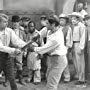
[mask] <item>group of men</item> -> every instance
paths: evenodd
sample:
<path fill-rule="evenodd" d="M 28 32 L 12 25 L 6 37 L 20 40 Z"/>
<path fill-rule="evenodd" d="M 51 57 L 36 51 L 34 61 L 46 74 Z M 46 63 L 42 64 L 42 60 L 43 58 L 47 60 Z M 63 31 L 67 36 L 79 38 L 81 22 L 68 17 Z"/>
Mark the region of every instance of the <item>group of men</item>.
<path fill-rule="evenodd" d="M 46 80 L 47 78 L 46 90 L 57 90 L 58 85 L 61 78 L 62 74 L 63 73 L 65 77 L 64 81 L 67 82 L 71 81 L 70 80 L 70 73 L 68 65 L 68 57 L 69 49 L 73 48 L 72 49 L 73 53 L 73 62 L 76 70 L 75 77 L 78 81 L 77 80 L 76 85 L 84 85 L 85 83 L 85 66 L 84 53 L 84 49 L 87 41 L 88 43 L 89 41 L 89 31 L 90 17 L 81 7 L 83 6 L 81 2 L 78 6 L 79 6 L 81 10 L 78 11 L 80 12 L 72 12 L 74 13 L 68 15 L 62 14 L 59 15 L 59 19 L 56 15 L 53 15 L 48 18 L 46 18 L 46 16 L 41 17 L 41 23 L 43 26 L 41 30 L 39 31 L 35 29 L 35 24 L 33 21 L 29 21 L 28 24 L 28 29 L 25 35 L 24 29 L 25 29 L 24 25 L 22 28 L 20 25 L 20 23 L 18 23 L 20 20 L 21 19 L 17 16 L 13 16 L 12 19 L 12 29 L 10 28 L 8 28 L 8 16 L 4 14 L 0 14 L 0 71 L 4 70 L 3 71 L 7 80 L 10 82 L 11 90 L 18 90 L 17 85 L 15 80 L 14 69 L 14 62 L 15 64 L 16 63 L 18 75 L 19 75 L 19 82 L 24 85 L 22 73 L 23 69 L 22 68 L 22 58 L 23 54 L 27 54 L 27 66 L 29 70 L 28 79 L 25 81 L 29 83 L 30 82 L 32 78 L 32 74 L 34 74 L 33 81 L 34 79 L 35 84 L 42 81 L 41 80 L 40 70 L 41 68 L 41 58 L 43 54 L 46 54 L 47 56 L 47 65 Z M 21 49 L 26 46 L 29 40 L 30 44 L 23 50 Z M 14 60 L 14 58 L 15 59 L 15 63 Z M 88 31 L 88 36 L 87 34 Z M 82 11 L 82 15 L 81 13 Z M 34 37 L 34 41 L 33 39 Z"/>

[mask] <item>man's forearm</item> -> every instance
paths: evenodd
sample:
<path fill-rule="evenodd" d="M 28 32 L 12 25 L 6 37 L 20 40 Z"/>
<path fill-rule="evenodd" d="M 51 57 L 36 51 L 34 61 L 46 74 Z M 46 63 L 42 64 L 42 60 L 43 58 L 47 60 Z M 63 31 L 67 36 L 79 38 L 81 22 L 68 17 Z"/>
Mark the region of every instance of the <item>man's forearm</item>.
<path fill-rule="evenodd" d="M 8 54 L 14 53 L 15 49 L 16 48 L 12 48 L 7 46 L 2 46 L 1 44 L 0 49 L 1 52 L 10 53 Z"/>

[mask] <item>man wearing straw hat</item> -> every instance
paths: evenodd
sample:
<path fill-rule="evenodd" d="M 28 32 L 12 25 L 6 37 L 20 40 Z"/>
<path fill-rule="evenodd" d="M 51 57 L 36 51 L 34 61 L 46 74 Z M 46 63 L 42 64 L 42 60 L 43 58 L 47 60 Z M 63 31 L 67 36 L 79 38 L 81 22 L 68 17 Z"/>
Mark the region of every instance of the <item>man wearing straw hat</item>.
<path fill-rule="evenodd" d="M 69 59 L 68 54 L 69 56 L 70 50 L 70 49 L 72 46 L 72 30 L 69 24 L 69 17 L 66 15 L 62 13 L 62 14 L 59 15 L 60 25 L 60 29 L 61 27 L 64 35 L 64 42 L 66 43 L 64 43 L 67 48 L 68 53 L 67 54 L 67 59 Z M 66 83 L 70 81 L 70 74 L 68 64 L 64 71 L 64 73 L 63 73 L 65 78 L 64 79 L 65 84 Z"/>
<path fill-rule="evenodd" d="M 76 75 L 75 76 L 78 80 L 76 83 L 76 85 L 81 85 L 85 84 L 85 67 L 84 54 L 85 40 L 85 32 L 86 28 L 84 24 L 80 22 L 81 19 L 81 22 L 83 17 L 81 16 L 82 15 L 76 12 L 74 12 L 70 15 L 71 19 L 72 26 L 73 32 L 73 58 L 74 64 L 76 71 Z"/>

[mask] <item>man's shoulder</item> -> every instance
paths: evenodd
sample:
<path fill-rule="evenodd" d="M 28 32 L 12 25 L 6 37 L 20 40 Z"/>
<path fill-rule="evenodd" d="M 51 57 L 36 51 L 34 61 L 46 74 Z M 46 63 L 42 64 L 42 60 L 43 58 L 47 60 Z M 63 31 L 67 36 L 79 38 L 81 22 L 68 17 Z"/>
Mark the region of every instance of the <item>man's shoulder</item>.
<path fill-rule="evenodd" d="M 42 32 L 47 31 L 47 27 L 43 27 L 40 31 L 44 31 Z"/>
<path fill-rule="evenodd" d="M 8 27 L 7 26 L 5 30 L 9 32 L 12 32 L 14 30 Z"/>
<path fill-rule="evenodd" d="M 77 24 L 81 27 L 87 27 L 83 24 L 85 23 L 80 22 Z"/>

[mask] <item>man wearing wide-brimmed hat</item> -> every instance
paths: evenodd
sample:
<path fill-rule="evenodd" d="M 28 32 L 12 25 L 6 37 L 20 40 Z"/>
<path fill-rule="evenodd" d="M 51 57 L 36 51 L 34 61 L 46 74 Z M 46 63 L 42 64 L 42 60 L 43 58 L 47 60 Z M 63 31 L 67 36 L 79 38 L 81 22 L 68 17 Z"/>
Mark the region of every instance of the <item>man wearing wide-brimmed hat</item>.
<path fill-rule="evenodd" d="M 72 32 L 71 28 L 69 24 L 69 17 L 66 15 L 62 13 L 62 14 L 59 15 L 60 29 L 61 27 L 64 35 L 64 43 L 67 48 L 68 52 L 67 55 L 67 59 L 69 59 L 69 56 L 68 58 L 69 52 L 71 50 L 69 50 L 72 46 Z M 64 78 L 65 76 L 64 81 L 65 83 L 70 81 L 70 74 L 68 66 L 68 64 L 64 71 Z"/>
<path fill-rule="evenodd" d="M 81 21 L 83 17 L 78 13 L 77 12 L 73 12 L 70 16 L 72 25 L 73 33 L 73 52 L 74 50 L 73 54 L 73 58 L 74 64 L 76 71 L 76 75 L 75 76 L 78 80 L 78 82 L 76 82 L 76 85 L 83 85 L 85 82 L 85 67 L 84 54 L 85 40 L 85 32 L 86 28 L 84 24 L 79 21 Z"/>

